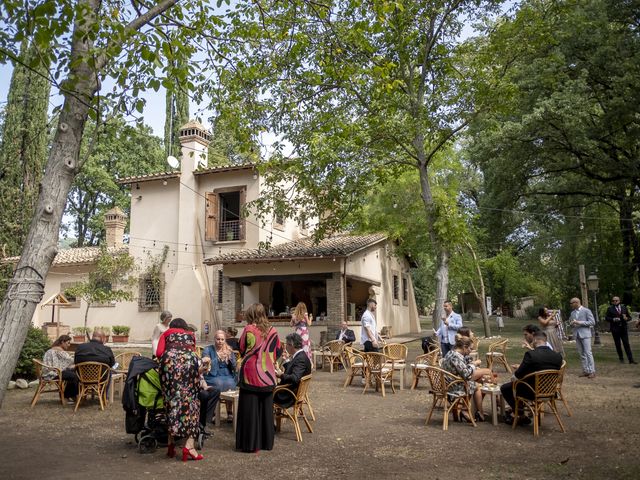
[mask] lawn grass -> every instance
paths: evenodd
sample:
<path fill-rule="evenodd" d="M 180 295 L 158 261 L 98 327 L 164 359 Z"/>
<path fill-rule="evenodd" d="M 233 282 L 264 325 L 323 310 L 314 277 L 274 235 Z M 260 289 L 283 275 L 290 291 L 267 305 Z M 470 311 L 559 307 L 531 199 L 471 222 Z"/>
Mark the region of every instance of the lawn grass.
<path fill-rule="evenodd" d="M 497 331 L 494 318 L 491 322 L 491 330 L 492 338 L 484 338 L 482 322 L 479 318 L 464 324 L 480 337 L 479 350 L 479 358 L 484 359 L 490 344 L 498 340 L 497 336 L 509 338 L 507 357 L 510 364 L 519 363 L 525 351 L 521 346 L 523 342 L 522 328 L 529 323 L 536 325 L 538 321 L 525 318 L 504 318 L 504 327 L 501 333 Z M 611 335 L 607 332 L 600 332 L 601 345 L 592 345 L 592 349 L 596 366 L 619 364 L 619 359 Z M 565 357 L 568 368 L 581 368 L 580 361 L 574 341 L 564 341 Z M 635 358 L 637 362 L 640 357 L 640 331 L 630 331 L 630 340 L 632 351 L 636 353 Z M 423 330 L 430 331 L 431 327 L 430 319 L 422 317 L 421 325 Z"/>

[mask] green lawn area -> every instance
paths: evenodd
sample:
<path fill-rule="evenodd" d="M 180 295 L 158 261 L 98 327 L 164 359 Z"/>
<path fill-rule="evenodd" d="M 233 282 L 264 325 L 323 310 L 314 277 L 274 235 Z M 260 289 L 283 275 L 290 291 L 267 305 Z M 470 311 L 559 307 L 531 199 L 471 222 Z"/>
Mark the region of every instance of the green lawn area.
<path fill-rule="evenodd" d="M 525 351 L 521 346 L 523 341 L 522 328 L 529 323 L 537 325 L 537 320 L 514 318 L 504 318 L 505 326 L 500 334 L 495 325 L 495 319 L 491 317 L 491 334 L 495 337 L 499 334 L 502 338 L 507 337 L 509 341 L 507 352 L 507 357 L 510 364 L 519 363 Z M 611 335 L 607 332 L 600 332 L 602 345 L 592 347 L 596 365 L 618 364 L 619 361 Z M 464 324 L 480 337 L 479 352 L 482 360 L 490 344 L 498 340 L 497 338 L 483 339 L 483 327 L 480 319 L 475 319 Z M 564 346 L 568 368 L 580 368 L 580 363 L 574 342 L 565 341 Z M 640 359 L 640 331 L 630 330 L 630 341 L 635 360 Z M 420 322 L 423 330 L 430 331 L 431 325 L 429 320 Z M 420 341 L 410 342 L 418 347 L 420 349 Z"/>

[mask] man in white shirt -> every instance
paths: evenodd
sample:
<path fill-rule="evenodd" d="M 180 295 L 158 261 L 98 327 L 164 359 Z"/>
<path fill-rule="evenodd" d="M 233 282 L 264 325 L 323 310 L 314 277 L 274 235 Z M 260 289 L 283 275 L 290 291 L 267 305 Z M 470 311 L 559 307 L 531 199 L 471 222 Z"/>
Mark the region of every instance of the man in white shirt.
<path fill-rule="evenodd" d="M 376 320 L 374 313 L 377 307 L 377 303 L 375 299 L 371 298 L 367 302 L 367 309 L 363 314 L 361 320 L 362 325 L 361 334 L 361 343 L 363 344 L 365 352 L 379 352 L 379 347 L 377 331 Z"/>
<path fill-rule="evenodd" d="M 458 330 L 463 326 L 462 317 L 453 311 L 453 306 L 451 301 L 445 301 L 444 304 L 445 315 L 442 319 L 439 329 L 436 333 L 440 339 L 442 356 L 444 357 L 455 346 L 455 336 Z"/>

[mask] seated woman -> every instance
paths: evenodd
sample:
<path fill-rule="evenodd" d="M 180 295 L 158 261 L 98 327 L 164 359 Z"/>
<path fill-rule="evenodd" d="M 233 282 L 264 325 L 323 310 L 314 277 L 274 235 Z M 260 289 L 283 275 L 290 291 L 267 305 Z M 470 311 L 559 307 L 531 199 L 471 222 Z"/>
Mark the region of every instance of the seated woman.
<path fill-rule="evenodd" d="M 470 354 L 471 341 L 468 337 L 457 335 L 454 348 L 446 354 L 442 362 L 442 368 L 447 371 L 466 380 L 467 380 L 468 392 L 465 392 L 463 384 L 459 383 L 452 385 L 449 394 L 453 396 L 460 396 L 469 393 L 473 395 L 474 402 L 476 410 L 475 417 L 476 421 L 484 421 L 484 415 L 482 409 L 482 395 L 479 384 L 475 383 L 485 375 L 491 375 L 491 370 L 487 368 L 479 368 L 474 362 L 470 364 L 464 358 Z M 463 418 L 469 421 L 463 414 Z"/>
<path fill-rule="evenodd" d="M 205 348 L 202 353 L 203 362 L 210 364 L 210 370 L 203 375 L 207 385 L 212 386 L 222 392 L 229 390 L 235 389 L 237 384 L 236 375 L 236 358 L 233 351 L 226 341 L 225 331 L 219 330 L 215 332 L 214 341 L 214 345 L 210 345 Z M 228 419 L 232 419 L 232 406 L 227 402 Z"/>
<path fill-rule="evenodd" d="M 73 358 L 67 352 L 71 344 L 71 337 L 67 335 L 60 335 L 55 341 L 50 349 L 46 351 L 43 359 L 43 363 L 48 366 L 60 368 L 62 373 L 62 380 L 66 382 L 64 396 L 70 404 L 75 403 L 75 398 L 78 393 L 78 378 L 75 372 Z M 47 378 L 53 379 L 56 375 L 55 371 L 50 370 L 43 375 Z"/>

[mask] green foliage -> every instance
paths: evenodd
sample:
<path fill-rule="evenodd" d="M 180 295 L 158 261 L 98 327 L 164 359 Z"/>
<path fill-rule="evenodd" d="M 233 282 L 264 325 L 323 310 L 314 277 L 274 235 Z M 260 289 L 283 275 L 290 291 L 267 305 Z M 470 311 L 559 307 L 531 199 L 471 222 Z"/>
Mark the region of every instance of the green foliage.
<path fill-rule="evenodd" d="M 72 286 L 67 290 L 70 294 L 83 299 L 86 303 L 84 326 L 87 326 L 89 310 L 94 303 L 113 303 L 121 301 L 130 301 L 133 297 L 132 289 L 136 282 L 136 278 L 130 274 L 135 268 L 135 260 L 127 253 L 109 251 L 103 244 L 94 268 L 89 274 L 87 279 Z M 110 326 L 100 327 L 106 332 L 110 332 Z"/>
<path fill-rule="evenodd" d="M 129 335 L 130 330 L 130 326 L 114 325 L 112 329 L 114 335 L 122 335 L 124 336 Z"/>
<path fill-rule="evenodd" d="M 120 117 L 116 117 L 97 129 L 94 121 L 87 126 L 87 136 L 81 148 L 82 170 L 76 177 L 68 198 L 65 212 L 72 220 L 73 235 L 77 238 L 75 246 L 95 245 L 102 239 L 104 230 L 104 212 L 118 205 L 124 211 L 128 211 L 131 201 L 127 187 L 116 183 L 118 178 L 160 171 L 165 168 L 165 160 L 160 139 L 152 135 L 150 128 L 142 125 L 129 125 Z"/>
<path fill-rule="evenodd" d="M 90 333 L 91 333 L 91 329 L 87 327 L 82 326 L 80 327 L 73 327 L 72 329 L 72 333 L 76 335 L 86 335 Z"/>
<path fill-rule="evenodd" d="M 51 347 L 51 343 L 45 332 L 40 328 L 29 326 L 27 336 L 19 357 L 14 373 L 14 378 L 22 378 L 33 379 L 36 377 L 35 370 L 32 360 L 33 358 L 40 360 L 44 357 L 45 352 Z"/>
<path fill-rule="evenodd" d="M 35 42 L 24 39 L 21 43 L 19 55 L 12 74 L 2 127 L 0 150 L 0 235 L 0 246 L 7 255 L 16 255 L 20 252 L 28 230 L 38 194 L 38 184 L 43 173 L 47 150 L 48 130 L 47 117 L 50 83 L 41 75 L 46 75 L 49 66 L 45 63 L 32 70 L 28 67 L 40 56 Z"/>
<path fill-rule="evenodd" d="M 578 264 L 585 264 L 588 270 L 597 270 L 608 295 L 616 292 L 628 302 L 640 295 L 640 247 L 637 217 L 640 210 L 640 164 L 637 153 L 640 143 L 640 42 L 637 32 L 637 15 L 630 3 L 601 0 L 575 0 L 570 2 L 526 1 L 512 18 L 497 25 L 487 45 L 485 62 L 492 64 L 495 72 L 501 72 L 493 90 L 484 92 L 485 114 L 475 126 L 469 155 L 482 167 L 486 189 L 480 204 L 487 208 L 482 217 L 495 238 L 494 250 L 513 245 L 524 270 L 538 276 L 554 299 L 578 295 Z"/>
<path fill-rule="evenodd" d="M 535 320 L 538 316 L 538 312 L 541 307 L 538 305 L 531 305 L 533 306 L 528 306 L 524 309 L 525 311 L 526 317 L 531 320 Z"/>

